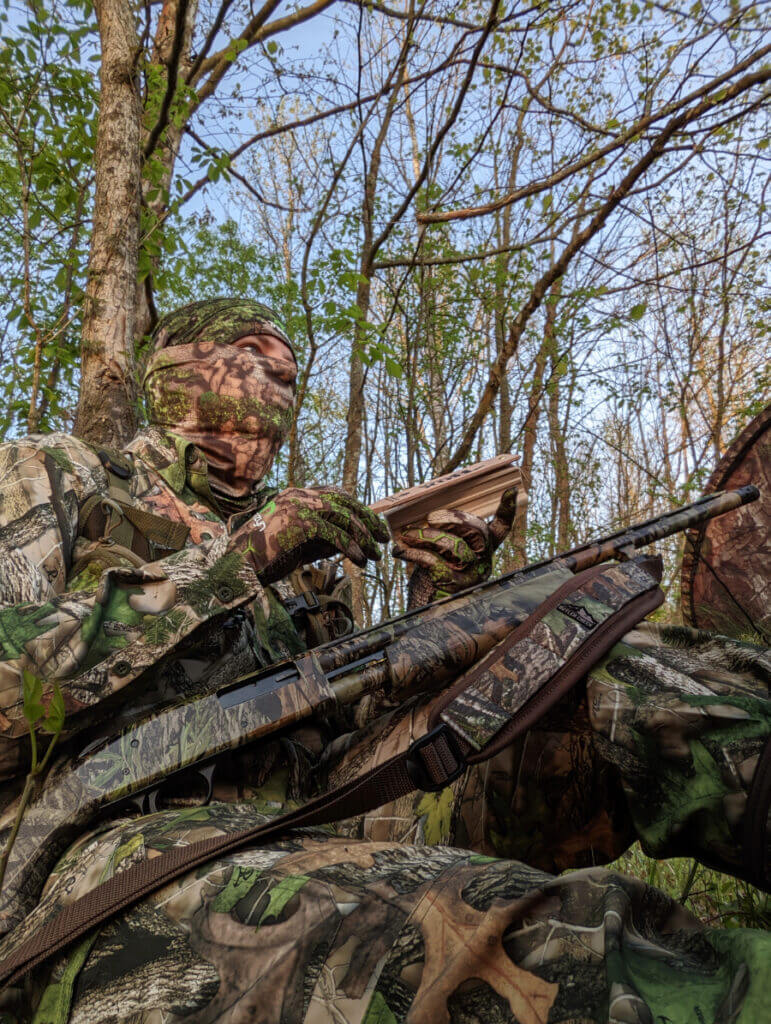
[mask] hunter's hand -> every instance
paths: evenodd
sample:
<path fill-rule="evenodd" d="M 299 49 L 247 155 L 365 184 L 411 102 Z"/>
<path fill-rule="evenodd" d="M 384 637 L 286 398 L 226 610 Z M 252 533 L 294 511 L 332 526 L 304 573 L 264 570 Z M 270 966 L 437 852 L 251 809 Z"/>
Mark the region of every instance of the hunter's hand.
<path fill-rule="evenodd" d="M 389 540 L 388 529 L 384 521 L 366 506 L 337 487 L 315 487 L 311 488 L 290 488 L 280 493 L 236 532 L 231 539 L 231 546 L 249 555 L 254 564 L 261 582 L 267 584 L 283 578 L 301 565 L 340 553 L 359 566 L 364 566 L 368 559 L 378 560 L 382 556 L 378 543 Z"/>
<path fill-rule="evenodd" d="M 429 514 L 427 527 L 409 527 L 397 535 L 392 550 L 393 555 L 411 563 L 423 570 L 417 577 L 421 582 L 420 593 L 412 585 L 410 595 L 410 607 L 454 593 L 487 579 L 492 571 L 492 556 L 511 529 L 516 509 L 516 489 L 512 488 L 504 492 L 494 517 L 487 522 L 476 516 L 457 510 L 437 510 Z"/>

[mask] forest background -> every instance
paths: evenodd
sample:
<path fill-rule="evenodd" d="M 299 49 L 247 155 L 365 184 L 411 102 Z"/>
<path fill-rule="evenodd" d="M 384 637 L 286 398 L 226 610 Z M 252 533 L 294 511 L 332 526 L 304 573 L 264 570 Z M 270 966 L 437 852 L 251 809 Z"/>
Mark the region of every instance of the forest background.
<path fill-rule="evenodd" d="M 307 4 L 248 0 L 1 0 L 0 76 L 0 438 L 60 428 L 103 443 L 125 442 L 144 418 L 139 395 L 143 342 L 160 313 L 191 300 L 224 294 L 250 295 L 276 307 L 296 345 L 301 368 L 295 424 L 272 476 L 279 486 L 338 482 L 367 502 L 479 458 L 512 450 L 531 478 L 530 500 L 499 560 L 508 569 L 697 496 L 728 443 L 771 397 L 768 351 L 769 4 L 586 1 L 527 4 L 487 0 L 311 0 Z M 753 890 L 686 862 L 659 865 L 633 852 L 623 865 L 683 896 L 703 918 L 736 924 L 768 922 L 768 903 Z M 361 622 L 400 611 L 406 598 L 403 568 L 389 557 L 354 580 Z M 668 619 L 677 620 L 680 547 L 675 541 L 667 552 Z"/>

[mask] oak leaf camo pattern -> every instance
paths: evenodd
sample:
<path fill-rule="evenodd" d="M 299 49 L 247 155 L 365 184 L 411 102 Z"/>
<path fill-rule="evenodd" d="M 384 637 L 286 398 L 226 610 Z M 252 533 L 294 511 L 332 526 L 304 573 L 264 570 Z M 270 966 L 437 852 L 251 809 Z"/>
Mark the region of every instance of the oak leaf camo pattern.
<path fill-rule="evenodd" d="M 231 992 L 234 997 L 246 986 L 248 1007 L 252 991 L 262 978 L 267 967 L 255 982 L 254 978 L 239 980 L 234 966 L 233 945 L 228 931 L 223 942 L 217 937 L 217 929 L 211 924 L 210 905 L 207 901 L 210 888 L 217 892 L 215 864 L 200 877 L 187 879 L 188 889 L 184 883 L 176 883 L 164 896 L 157 894 L 147 905 L 140 905 L 126 920 L 134 920 L 133 915 L 140 921 L 139 927 L 132 924 L 127 929 L 118 920 L 107 928 L 104 948 L 97 943 L 91 955 L 83 946 L 59 965 L 51 987 L 39 1003 L 39 1022 L 45 1020 L 53 1005 L 62 1020 L 70 1012 L 70 995 L 75 992 L 75 1003 L 72 1007 L 72 1020 L 110 1020 L 110 1006 L 115 1010 L 112 1019 L 128 1019 L 121 1016 L 125 1012 L 119 996 L 131 993 L 138 998 L 137 994 L 146 991 L 146 1005 L 136 1010 L 135 1020 L 152 1020 L 152 1015 L 157 1012 L 158 992 L 169 986 L 169 975 L 173 973 L 173 996 L 178 1001 L 168 1011 L 180 1015 L 179 1019 L 217 1019 L 207 1008 L 217 993 Z M 561 1019 L 602 1019 L 610 999 L 617 1019 L 623 1020 L 626 1013 L 629 1020 L 647 1020 L 645 1005 L 666 1007 L 672 1016 L 667 994 L 671 992 L 675 975 L 671 973 L 663 980 L 657 994 L 649 987 L 642 996 L 629 981 L 629 970 L 621 969 L 618 953 L 618 900 L 627 901 L 621 917 L 632 921 L 631 932 L 638 928 L 635 901 L 628 898 L 629 886 L 633 891 L 640 891 L 642 902 L 658 906 L 663 896 L 627 880 L 619 883 L 598 871 L 589 890 L 602 900 L 606 898 L 613 912 L 591 913 L 588 923 L 583 913 L 592 907 L 582 892 L 575 900 L 566 899 L 571 915 L 564 930 L 564 944 L 554 944 L 553 937 L 561 933 L 554 930 L 561 906 L 548 905 L 546 935 L 551 936 L 544 946 L 552 958 L 546 957 L 551 975 L 530 970 L 529 946 L 521 961 L 505 953 L 518 969 L 525 972 L 526 977 L 512 975 L 520 980 L 515 987 L 520 994 L 523 989 L 528 994 L 531 980 L 526 976 L 532 972 L 536 976 L 532 984 L 545 981 L 552 986 L 559 985 L 549 1015 L 559 1021 L 560 1017 L 554 1015 L 553 1007 L 567 1007 Z M 306 896 L 314 898 L 311 908 L 304 908 L 301 920 L 284 929 L 284 944 L 273 945 L 273 939 L 280 937 L 265 930 L 274 925 L 270 914 L 256 929 L 251 910 L 247 918 L 247 935 L 262 931 L 260 942 L 267 936 L 269 943 L 266 962 L 255 959 L 251 946 L 247 959 L 252 964 L 267 963 L 272 971 L 280 961 L 286 971 L 292 964 L 299 966 L 300 973 L 293 975 L 282 998 L 295 999 L 295 1003 L 288 1004 L 284 1019 L 301 1019 L 290 1015 L 299 1004 L 300 1011 L 310 1013 L 319 1004 L 321 1013 L 338 1012 L 337 989 L 340 988 L 346 1013 L 352 1004 L 359 1018 L 372 1024 L 372 1021 L 407 1019 L 421 985 L 416 982 L 416 975 L 424 976 L 422 956 L 426 956 L 425 950 L 421 953 L 420 940 L 425 947 L 425 939 L 418 936 L 407 925 L 397 933 L 386 956 L 385 963 L 376 983 L 368 989 L 360 984 L 354 989 L 353 1001 L 343 981 L 338 985 L 338 975 L 345 979 L 351 962 L 349 950 L 356 947 L 355 939 L 339 948 L 333 937 L 329 940 L 329 955 L 335 955 L 330 962 L 326 953 L 326 945 L 308 952 L 303 948 L 306 932 L 298 928 L 302 921 L 315 920 L 312 914 L 320 899 L 313 888 L 308 888 Z M 496 953 L 490 967 L 480 966 L 468 953 L 478 929 L 486 937 L 483 950 L 497 949 L 501 935 L 494 930 L 505 920 L 510 929 L 513 919 L 505 900 L 510 899 L 510 892 L 504 883 L 503 896 L 494 898 L 488 909 L 502 910 L 492 923 L 484 921 L 466 932 L 464 941 L 457 945 L 457 931 L 447 930 L 447 923 L 464 922 L 464 906 L 453 897 L 448 910 L 440 915 L 437 930 L 441 940 L 429 943 L 430 948 L 438 951 L 430 963 L 450 961 L 455 968 L 448 978 L 440 979 L 445 987 L 436 988 L 433 982 L 428 991 L 428 1001 L 422 1003 L 434 1013 L 438 999 L 444 998 L 449 1020 L 520 1020 L 519 1015 L 511 1016 L 511 998 L 515 998 L 506 974 L 501 974 L 501 966 L 506 962 Z M 373 869 L 377 861 L 366 846 L 316 837 L 301 840 L 311 844 L 313 857 L 320 855 L 317 846 L 321 843 L 323 851 L 340 849 L 340 842 L 344 853 L 344 878 L 349 879 L 350 871 L 346 865 L 352 857 L 361 869 L 354 890 L 374 893 L 375 910 L 370 910 L 373 898 L 369 896 L 364 917 L 368 920 L 370 912 L 375 915 L 376 929 L 367 933 L 361 943 L 363 956 L 379 941 L 382 943 L 385 932 L 384 916 L 395 913 L 391 908 L 399 905 L 405 890 L 417 892 L 420 898 L 417 907 L 410 904 L 407 916 L 412 921 L 421 907 L 430 908 L 443 905 L 438 896 L 450 892 L 444 872 L 455 868 L 459 862 L 468 871 L 469 884 L 479 875 L 485 877 L 491 872 L 495 880 L 521 877 L 523 871 L 529 880 L 532 876 L 522 866 L 509 864 L 504 869 L 495 869 L 479 861 L 477 855 L 442 848 L 418 851 L 418 858 L 404 852 L 404 848 L 388 846 L 400 869 L 404 867 L 404 858 L 407 862 L 407 875 L 424 863 L 431 879 L 420 883 L 430 888 L 411 887 L 415 880 L 399 881 L 399 871 L 390 871 L 388 884 L 396 887 L 396 897 L 387 888 L 383 894 L 383 878 Z M 747 1020 L 752 1020 L 753 1005 L 750 988 L 757 969 L 754 966 L 759 944 L 759 936 L 751 935 L 738 945 L 738 936 L 720 937 L 719 933 L 708 933 L 712 940 L 700 934 L 683 965 L 667 944 L 672 929 L 669 923 L 662 925 L 665 938 L 661 947 L 666 951 L 658 953 L 675 974 L 681 984 L 684 971 L 694 971 L 696 980 L 684 998 L 685 1012 L 689 1015 L 694 1005 L 714 1008 L 718 1020 L 721 1007 L 728 1007 L 726 1015 L 740 1009 Z M 62 862 L 70 874 L 63 874 L 61 888 L 58 887 L 59 872 L 53 876 L 41 905 L 12 936 L 14 943 L 30 930 L 40 924 L 42 916 L 50 913 L 65 899 L 74 898 L 114 869 L 127 866 L 144 853 L 142 836 L 148 825 L 146 820 L 127 824 L 119 834 L 120 842 L 108 843 L 102 860 L 99 851 L 100 837 L 84 838 Z M 412 837 L 415 841 L 451 842 L 464 834 L 457 822 L 474 822 L 467 790 L 449 794 L 421 794 L 416 814 L 410 814 L 411 821 L 422 819 L 428 826 L 421 835 L 415 832 Z M 182 822 L 183 837 L 180 841 L 189 841 L 194 835 L 192 828 L 211 829 L 214 814 L 220 823 L 226 818 L 229 828 L 242 828 L 260 818 L 250 805 L 216 805 L 216 809 L 191 809 L 183 812 L 166 812 L 158 818 L 162 837 L 150 843 L 150 853 L 157 853 L 168 843 L 175 841 L 169 822 Z M 318 748 L 318 742 L 304 736 L 283 745 L 282 754 L 273 764 L 279 771 L 257 792 L 258 804 L 265 810 L 270 805 L 277 810 L 294 784 L 308 785 L 308 779 L 313 776 L 312 760 L 303 762 L 297 751 Z M 190 959 L 190 970 L 176 971 L 177 959 L 164 960 L 163 950 L 170 946 L 179 951 L 185 962 L 191 957 L 186 944 L 190 933 L 189 917 L 184 915 L 182 935 L 176 918 L 169 922 L 152 915 L 156 913 L 148 907 L 157 905 L 173 907 L 173 899 L 167 904 L 162 901 L 178 890 L 188 894 L 194 900 L 199 893 L 206 908 L 195 912 L 194 919 L 204 921 L 207 950 L 211 952 L 212 960 L 198 953 Z M 497 833 L 490 827 L 486 816 L 479 849 L 490 843 L 493 849 L 508 842 L 516 845 L 524 830 L 513 815 L 509 821 L 499 817 L 496 822 L 501 830 Z M 562 835 L 563 847 L 573 859 L 596 854 L 592 837 L 581 833 L 578 822 L 572 821 L 572 832 L 567 828 Z M 291 898 L 283 906 L 286 913 L 291 913 L 295 904 L 291 904 L 291 898 L 301 901 L 307 886 L 305 877 L 312 877 L 312 871 L 304 867 L 297 874 L 288 874 L 290 881 L 281 887 L 274 899 L 274 906 L 291 892 Z M 516 895 L 516 899 L 524 899 L 528 908 L 539 905 L 545 883 L 541 884 L 540 879 Z M 240 866 L 246 857 L 246 866 L 264 870 L 266 852 L 261 849 L 238 854 L 236 859 Z M 319 969 L 306 1009 L 305 1004 L 296 1002 L 300 997 L 297 994 L 303 976 L 313 978 L 313 969 Z M 305 764 L 306 771 L 292 783 L 287 776 L 287 763 Z M 180 497 L 169 486 L 158 484 L 158 494 L 163 493 L 162 501 L 174 504 Z M 349 906 L 355 902 L 345 888 L 337 912 L 349 919 Z M 520 763 L 517 775 L 502 773 L 497 777 L 497 784 L 505 780 L 510 787 L 514 778 L 519 782 L 524 777 Z M 210 524 L 211 532 L 223 535 L 224 525 L 218 531 L 215 517 L 207 510 L 200 519 Z M 735 679 L 738 662 L 728 662 L 725 682 L 730 687 Z M 744 658 L 744 675 L 754 676 L 757 674 L 757 662 Z M 228 899 L 213 910 L 214 925 L 224 922 L 222 907 L 228 905 Z M 585 941 L 591 936 L 591 971 L 587 974 Z M 411 644 L 401 645 L 402 664 L 407 669 Z M 462 614 L 458 613 L 458 643 L 461 643 L 463 615 L 471 614 L 475 609 L 467 609 Z M 572 958 L 576 948 L 575 934 L 583 935 L 577 946 L 581 948 L 580 966 Z M 163 447 L 160 436 L 148 440 L 151 448 L 158 453 Z M 527 943 L 533 929 L 529 920 L 520 928 Z M 164 468 L 180 467 L 179 451 L 170 456 L 169 465 Z M 678 676 L 669 682 L 680 690 L 684 686 L 692 685 Z M 559 880 L 560 891 L 570 893 L 572 881 Z M 637 797 L 634 785 L 627 788 L 626 796 L 630 803 Z M 680 652 L 684 668 L 691 664 L 688 650 Z M 324 914 L 323 926 L 337 922 L 337 916 Z M 596 995 L 601 1011 L 586 1003 L 589 997 Z M 711 942 L 716 942 L 722 953 L 719 965 Z M 645 950 L 650 950 L 651 934 L 643 933 Z M 140 973 L 131 973 L 138 961 L 145 957 Z M 422 671 L 406 675 L 414 682 L 423 675 Z M 447 942 L 447 951 L 454 956 L 441 955 L 442 942 Z M 311 999 L 317 984 L 321 986 L 319 999 Z M 670 908 L 678 922 L 683 912 Z M 677 952 L 682 950 L 682 936 L 678 933 Z M 486 980 L 491 974 L 497 979 L 497 987 Z M 540 963 L 546 952 L 538 952 L 535 958 Z M 80 999 L 86 999 L 83 1011 L 77 1007 Z M 79 600 L 88 597 L 88 592 L 78 592 Z M 414 718 L 411 724 L 420 731 L 421 725 Z M 538 774 L 532 770 L 527 778 L 532 781 Z M 97 474 L 101 469 L 92 461 L 92 468 Z M 733 970 L 726 972 L 724 964 L 731 963 Z M 572 753 L 569 750 L 562 756 L 569 761 Z M 105 989 L 107 1002 L 99 1002 Z M 457 836 L 451 834 L 451 827 L 457 827 Z M 196 833 L 196 839 L 212 833 Z M 260 1007 L 265 996 L 260 988 Z M 417 940 L 418 956 L 414 955 L 414 945 Z M 237 1007 L 242 998 L 240 994 L 233 1006 Z M 440 886 L 438 895 L 430 885 Z M 222 875 L 222 888 L 229 884 Z M 285 853 L 284 845 L 280 844 L 279 853 Z M 705 1002 L 705 991 L 712 1002 Z M 189 486 L 186 476 L 183 490 Z M 340 857 L 331 864 L 336 868 Z M 287 876 L 280 874 L 278 883 Z M 686 929 L 690 936 L 691 921 Z M 243 933 L 241 927 L 236 928 L 239 935 Z M 195 492 L 190 492 L 195 505 Z M 274 888 L 269 888 L 268 901 Z M 582 982 L 577 984 L 575 978 L 580 977 Z M 608 933 L 608 923 L 614 924 Z M 542 986 L 532 990 L 542 992 Z M 431 971 L 425 976 L 432 980 Z M 458 986 L 450 992 L 451 984 Z M 553 588 L 553 580 L 546 589 Z M 276 1013 L 283 1013 L 283 1005 Z M 216 980 L 211 967 L 217 972 Z M 500 899 L 505 906 L 499 907 Z M 661 966 L 656 958 L 657 969 Z M 509 950 L 504 938 L 504 947 Z"/>
<path fill-rule="evenodd" d="M 173 431 L 193 442 L 208 461 L 208 474 L 222 494 L 232 497 L 247 497 L 266 475 L 291 426 L 297 365 L 294 351 L 275 311 L 255 300 L 227 297 L 193 302 L 162 317 L 156 326 L 145 356 L 143 386 L 151 423 L 163 429 Z M 292 359 L 270 357 L 254 349 L 232 347 L 236 342 L 249 335 L 284 343 Z"/>
<path fill-rule="evenodd" d="M 292 766 L 306 763 L 301 752 L 314 729 L 314 723 L 303 726 L 303 735 L 289 740 L 271 736 L 280 721 L 284 729 L 315 712 L 317 724 L 337 704 L 323 672 L 343 663 L 342 652 L 357 663 L 362 646 L 373 633 L 378 645 L 390 638 L 389 654 L 393 654 L 390 692 L 410 683 L 413 666 L 437 658 L 437 666 L 471 665 L 492 647 L 491 633 L 513 628 L 541 605 L 547 595 L 573 576 L 557 565 L 518 584 L 495 583 L 490 596 L 479 594 L 474 601 L 462 599 L 438 608 L 427 609 L 403 621 L 384 625 L 294 661 L 296 682 L 290 683 L 285 674 L 280 687 L 268 686 L 260 697 L 223 707 L 207 678 L 201 681 L 210 688 L 164 708 L 158 693 L 142 718 L 135 700 L 118 714 L 113 711 L 102 729 L 91 728 L 83 755 L 62 758 L 48 776 L 44 789 L 27 808 L 9 860 L 0 905 L 0 935 L 19 924 L 38 899 L 44 882 L 56 859 L 80 831 L 122 799 L 154 787 L 182 769 L 262 738 L 298 750 Z M 641 591 L 656 587 L 654 579 L 632 564 L 604 569 L 606 604 L 596 611 L 595 625 Z M 240 777 L 242 786 L 259 786 L 266 776 L 265 765 L 255 773 L 253 764 L 244 765 L 242 755 L 230 773 Z M 446 635 L 451 628 L 456 646 L 450 651 L 446 642 L 426 647 L 426 634 L 415 618 Z M 10 803 L 0 819 L 0 843 L 8 839 L 15 819 L 16 804 Z M 313 775 L 293 780 L 294 792 L 310 796 Z M 215 781 L 218 791 L 229 781 L 219 761 Z M 585 599 L 593 599 L 599 580 L 587 580 Z M 172 788 L 182 797 L 190 786 L 179 779 Z M 320 754 L 325 744 L 316 725 L 315 750 Z M 412 629 L 399 638 L 395 630 L 412 623 Z M 352 503 L 344 494 L 331 492 L 331 498 Z M 367 509 L 368 518 L 377 526 L 377 518 Z M 495 721 L 491 732 L 497 732 L 500 722 Z"/>
<path fill-rule="evenodd" d="M 489 522 L 469 513 L 455 509 L 434 510 L 428 514 L 426 525 L 408 527 L 395 535 L 391 554 L 413 564 L 419 571 L 410 577 L 408 596 L 408 608 L 414 608 L 486 580 L 491 575 L 493 554 L 510 531 L 517 507 L 517 488 L 509 488 L 502 496 L 495 514 Z"/>
<path fill-rule="evenodd" d="M 294 389 L 297 368 L 294 361 L 264 356 L 255 351 L 212 342 L 199 341 L 157 351 L 151 358 L 145 373 L 144 388 L 150 421 L 158 428 L 176 433 L 191 441 L 207 460 L 209 478 L 226 496 L 247 496 L 265 477 L 289 431 L 293 417 Z"/>
<path fill-rule="evenodd" d="M 339 487 L 286 488 L 263 507 L 252 522 L 250 531 L 242 530 L 236 543 L 249 555 L 264 583 L 277 582 L 299 566 L 341 553 L 361 567 L 369 560 L 377 560 L 382 556 L 378 543 L 389 540 L 389 532 L 384 520 Z"/>
<path fill-rule="evenodd" d="M 439 846 L 430 849 L 350 840 L 314 833 L 233 855 L 175 883 L 111 923 L 45 972 L 22 995 L 22 1018 L 79 1021 L 235 1020 L 258 1012 L 273 1020 L 389 1022 L 395 1020 L 507 1021 L 548 1020 L 690 1021 L 696 1019 L 743 1022 L 761 1019 L 769 941 L 759 933 L 705 930 L 657 891 L 598 869 L 556 880 L 518 864 Z M 718 823 L 698 833 L 710 855 L 724 856 L 721 812 L 738 832 L 742 809 L 767 720 L 756 708 L 768 695 L 762 651 L 725 659 L 720 642 L 711 651 L 665 631 L 648 642 L 643 673 L 638 640 L 632 654 L 620 644 L 599 670 L 598 692 L 620 704 L 595 726 L 583 692 L 572 695 L 489 775 L 472 770 L 447 794 L 422 794 L 404 820 L 421 825 L 410 837 L 417 842 L 454 842 L 468 835 L 478 850 L 528 844 L 531 864 L 554 846 L 566 864 L 604 858 L 625 830 L 630 841 L 636 801 L 642 834 L 689 835 L 690 825 L 678 769 L 697 789 L 702 776 L 722 794 L 709 805 Z M 320 738 L 305 730 L 260 751 L 255 801 L 172 811 L 101 830 L 75 844 L 52 875 L 42 902 L 8 941 L 14 942 L 111 873 L 174 845 L 253 825 L 319 778 Z M 15 605 L 42 601 L 40 565 L 55 571 L 48 583 L 56 599 L 66 593 L 60 580 L 73 503 L 107 486 L 101 465 L 90 450 L 77 453 L 60 502 L 45 489 L 49 463 L 22 483 L 0 472 L 0 503 L 21 498 L 19 517 L 1 518 L 6 592 L 3 673 L 21 657 L 34 658 L 38 635 L 19 628 Z M 134 443 L 149 484 L 130 483 L 142 503 L 191 525 L 191 544 L 221 540 L 227 528 L 208 503 L 206 467 L 188 465 L 188 445 L 153 432 Z M 224 676 L 255 666 L 276 615 L 269 597 L 249 575 L 263 618 L 257 635 L 247 615 L 223 637 L 223 629 L 197 630 L 196 658 L 203 649 Z M 424 698 L 335 745 L 344 761 L 367 739 L 370 757 L 378 757 L 378 742 L 402 742 L 405 731 L 420 731 L 431 706 Z M 668 732 L 677 756 L 667 759 L 661 788 L 673 787 L 663 823 L 645 818 L 647 787 L 663 760 L 649 744 Z M 180 672 L 179 661 L 158 673 L 133 708 L 160 703 L 171 693 L 194 692 L 200 680 Z M 112 639 L 126 623 L 116 615 L 108 631 L 83 633 L 77 641 L 76 671 L 110 657 Z M 725 730 L 697 721 L 705 749 L 715 740 L 710 768 L 687 735 L 677 742 L 683 707 L 710 707 L 705 717 Z M 547 798 L 534 817 L 541 833 L 531 840 L 519 808 L 529 800 L 528 786 Z M 600 803 L 574 804 L 576 763 L 582 782 L 604 780 Z M 78 580 L 69 604 L 89 612 L 95 581 Z M 210 584 L 194 587 L 200 565 L 193 557 L 184 581 L 202 601 Z M 146 601 L 160 581 L 150 573 L 130 594 Z M 167 633 L 165 650 L 184 654 L 185 637 Z M 44 623 L 53 631 L 68 612 L 61 601 Z M 699 684 L 705 703 L 677 701 Z M 64 546 L 49 532 L 66 523 Z M 11 533 L 29 546 L 19 559 Z M 94 689 L 92 707 L 113 690 Z M 736 758 L 721 763 L 720 744 Z M 659 733 L 663 702 L 666 729 Z M 716 708 L 734 709 L 725 719 Z"/>
<path fill-rule="evenodd" d="M 560 668 L 599 628 L 613 613 L 622 609 L 630 600 L 656 585 L 654 579 L 643 569 L 630 562 L 620 565 L 605 566 L 600 575 L 588 580 L 544 616 L 519 640 L 499 658 L 491 651 L 489 664 L 484 660 L 474 671 L 470 682 L 441 713 L 442 720 L 469 742 L 474 750 L 481 750 Z"/>
<path fill-rule="evenodd" d="M 587 703 L 600 757 L 617 768 L 623 784 L 634 828 L 646 852 L 655 857 L 689 855 L 744 878 L 753 846 L 765 848 L 767 865 L 771 831 L 763 820 L 756 835 L 747 836 L 747 802 L 761 755 L 771 735 L 771 652 L 765 648 L 702 631 L 643 623 L 591 671 L 587 685 Z"/>
<path fill-rule="evenodd" d="M 771 941 L 765 934 L 707 929 L 661 893 L 637 881 L 594 867 L 559 879 L 517 863 L 444 847 L 425 849 L 397 843 L 354 842 L 315 831 L 303 831 L 260 849 L 249 849 L 214 862 L 174 882 L 100 928 L 68 954 L 35 975 L 36 1024 L 139 1024 L 259 1020 L 264 1024 L 392 1024 L 547 1024 L 614 1021 L 629 1024 L 707 1020 L 735 1024 L 761 1020 L 766 997 L 763 972 Z M 174 846 L 241 829 L 266 819 L 248 805 L 215 804 L 182 812 L 162 812 L 138 822 L 125 822 L 89 839 L 61 861 L 34 918 L 83 894 L 101 879 Z"/>
<path fill-rule="evenodd" d="M 161 349 L 199 342 L 227 345 L 247 335 L 267 334 L 278 338 L 293 351 L 286 329 L 275 310 L 255 300 L 242 298 L 221 297 L 190 303 L 166 314 L 158 321 L 148 346 L 147 357 L 151 356 Z"/>

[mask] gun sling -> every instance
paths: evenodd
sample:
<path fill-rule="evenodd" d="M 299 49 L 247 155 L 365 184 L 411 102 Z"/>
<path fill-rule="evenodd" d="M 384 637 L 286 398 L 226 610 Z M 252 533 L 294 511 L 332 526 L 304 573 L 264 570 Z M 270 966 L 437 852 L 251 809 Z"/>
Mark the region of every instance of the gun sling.
<path fill-rule="evenodd" d="M 662 572 L 659 558 L 591 567 L 568 580 L 441 697 L 433 709 L 428 733 L 388 761 L 341 786 L 276 819 L 250 829 L 173 848 L 109 878 L 64 908 L 13 949 L 13 932 L 5 939 L 11 950 L 0 964 L 0 986 L 18 981 L 24 974 L 113 916 L 169 882 L 212 859 L 251 843 L 276 840 L 289 830 L 323 825 L 365 813 L 418 789 L 439 791 L 463 774 L 469 765 L 489 759 L 540 718 L 632 627 L 664 602 L 658 583 Z M 546 616 L 555 611 L 573 620 L 575 625 L 562 651 L 556 652 L 539 643 Z M 575 601 L 588 596 L 591 613 Z"/>

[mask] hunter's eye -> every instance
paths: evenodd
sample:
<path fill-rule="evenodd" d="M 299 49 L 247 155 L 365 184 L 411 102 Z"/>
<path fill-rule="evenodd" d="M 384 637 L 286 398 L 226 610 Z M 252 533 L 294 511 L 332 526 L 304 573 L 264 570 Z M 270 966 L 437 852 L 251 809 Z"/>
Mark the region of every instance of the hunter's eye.
<path fill-rule="evenodd" d="M 294 357 L 289 347 L 277 337 L 267 334 L 260 335 L 247 335 L 232 343 L 238 348 L 250 348 L 267 357 L 294 362 Z"/>

